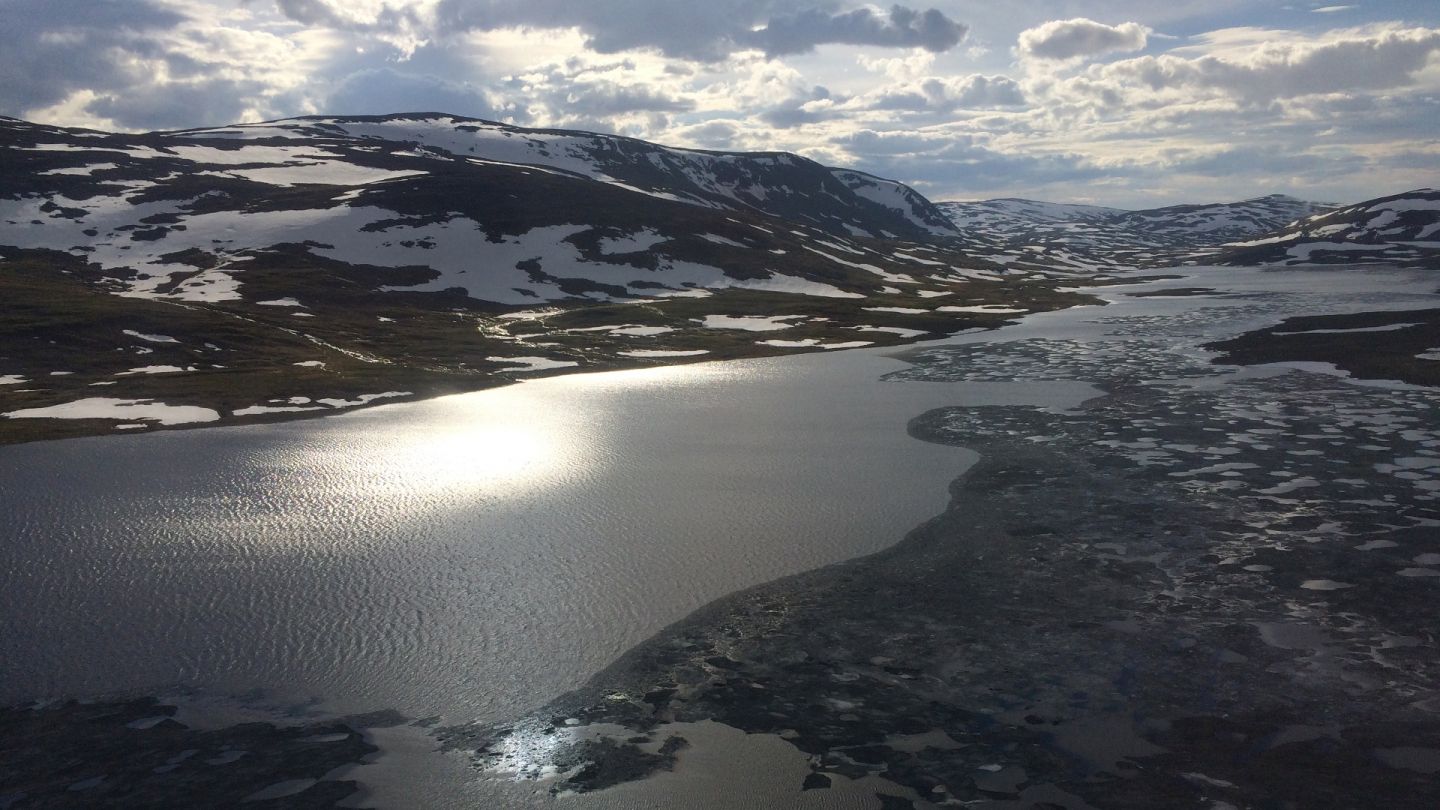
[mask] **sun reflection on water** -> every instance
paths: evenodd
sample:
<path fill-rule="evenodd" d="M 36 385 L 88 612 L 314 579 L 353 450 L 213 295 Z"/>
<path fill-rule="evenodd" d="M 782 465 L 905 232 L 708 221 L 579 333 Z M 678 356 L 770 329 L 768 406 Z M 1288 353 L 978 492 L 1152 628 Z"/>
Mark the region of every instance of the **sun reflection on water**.
<path fill-rule="evenodd" d="M 389 407 L 412 409 L 414 419 L 358 419 L 352 436 L 358 443 L 341 451 L 353 462 L 354 449 L 361 448 L 372 492 L 482 490 L 489 494 L 536 489 L 581 475 L 603 460 L 593 444 L 597 420 L 629 417 L 624 413 L 613 408 L 598 412 L 594 395 L 598 390 L 676 388 L 688 396 L 725 379 L 730 373 L 717 363 L 571 375 L 530 381 L 508 387 Z"/>
<path fill-rule="evenodd" d="M 422 487 L 440 489 L 511 486 L 538 481 L 553 473 L 558 464 L 579 464 L 583 449 L 563 415 L 540 408 L 528 397 L 511 395 L 507 392 L 489 392 L 503 396 L 463 395 L 428 403 L 424 417 L 385 437 L 373 470 L 380 479 L 408 488 Z"/>

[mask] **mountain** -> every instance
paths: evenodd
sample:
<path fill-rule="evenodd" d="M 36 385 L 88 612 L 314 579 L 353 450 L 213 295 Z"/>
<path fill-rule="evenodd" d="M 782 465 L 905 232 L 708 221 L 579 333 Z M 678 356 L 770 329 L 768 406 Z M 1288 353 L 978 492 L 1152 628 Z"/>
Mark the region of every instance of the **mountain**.
<path fill-rule="evenodd" d="M 937 206 L 903 184 L 785 154 L 703 152 L 592 133 L 525 129 L 438 113 L 368 117 L 318 117 L 176 132 L 113 134 L 0 119 L 0 409 L 0 441 L 188 423 L 290 418 L 402 398 L 486 387 L 534 374 L 904 342 L 1002 322 L 1007 316 L 1086 301 L 1035 272 L 965 255 L 959 233 Z"/>
<path fill-rule="evenodd" d="M 1399 194 L 1370 200 L 1306 218 L 1260 238 L 1230 243 L 1217 259 L 1219 263 L 1248 265 L 1347 264 L 1383 263 L 1402 266 L 1440 268 L 1440 190 L 1419 189 Z"/>
<path fill-rule="evenodd" d="M 589 179 L 663 199 L 726 211 L 753 211 L 845 236 L 922 239 L 934 235 L 953 235 L 953 225 L 932 203 L 903 184 L 851 170 L 833 169 L 790 153 L 733 153 L 672 148 L 620 136 L 561 130 L 531 129 L 436 113 L 357 117 L 311 117 L 250 125 L 172 133 L 172 137 L 238 140 L 297 140 L 353 147 L 358 141 L 409 145 L 418 153 L 492 164 L 543 167 L 555 173 Z"/>
<path fill-rule="evenodd" d="M 998 199 L 979 202 L 942 202 L 937 205 L 962 232 L 961 243 L 966 251 L 1016 268 L 1065 269 L 1086 275 L 1120 266 L 1149 267 L 1173 266 L 1185 261 L 1203 261 L 1226 243 L 1275 231 L 1301 218 L 1332 210 L 1332 205 L 1308 202 L 1280 194 L 1232 203 L 1175 206 L 1135 211 L 1120 209 L 1016 199 Z"/>

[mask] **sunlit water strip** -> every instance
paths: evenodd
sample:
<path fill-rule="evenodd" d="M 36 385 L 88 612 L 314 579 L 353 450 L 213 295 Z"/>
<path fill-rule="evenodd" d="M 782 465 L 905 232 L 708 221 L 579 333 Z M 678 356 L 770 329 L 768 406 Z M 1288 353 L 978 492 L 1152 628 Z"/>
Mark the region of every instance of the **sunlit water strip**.
<path fill-rule="evenodd" d="M 339 713 L 394 708 L 413 717 L 441 714 L 453 720 L 506 719 L 566 691 L 660 628 L 723 594 L 777 577 L 883 549 L 944 507 L 947 483 L 974 458 L 964 451 L 914 441 L 904 431 L 909 417 L 959 400 L 1071 404 L 1092 392 L 1084 384 L 1028 386 L 879 382 L 880 375 L 905 366 L 875 350 L 550 378 L 500 389 L 295 423 L 49 442 L 0 449 L 0 697 L 3 701 L 196 687 L 218 694 L 264 693 L 278 701 L 318 700 Z"/>

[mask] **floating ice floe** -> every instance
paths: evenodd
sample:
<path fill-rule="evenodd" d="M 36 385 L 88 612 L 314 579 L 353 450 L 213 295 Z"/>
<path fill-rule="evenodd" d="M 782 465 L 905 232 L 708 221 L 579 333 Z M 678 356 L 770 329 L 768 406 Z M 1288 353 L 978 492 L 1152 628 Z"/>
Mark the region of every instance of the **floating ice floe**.
<path fill-rule="evenodd" d="M 0 415 L 11 418 L 100 419 L 154 421 L 164 425 L 210 422 L 220 420 L 220 414 L 212 409 L 196 406 L 174 406 L 152 400 L 132 400 L 102 397 L 93 397 L 47 407 L 24 409 Z"/>
<path fill-rule="evenodd" d="M 1307 590 L 1328 591 L 1347 589 L 1355 586 L 1352 584 L 1326 579 L 1317 579 L 1313 580 L 1307 580 L 1301 583 L 1300 587 Z"/>

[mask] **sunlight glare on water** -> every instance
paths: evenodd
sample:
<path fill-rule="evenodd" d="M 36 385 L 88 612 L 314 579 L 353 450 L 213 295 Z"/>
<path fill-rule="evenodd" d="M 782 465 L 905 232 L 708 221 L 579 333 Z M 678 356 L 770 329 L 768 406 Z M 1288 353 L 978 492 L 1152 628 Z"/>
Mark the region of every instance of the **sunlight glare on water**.
<path fill-rule="evenodd" d="M 904 365 L 872 351 L 553 377 L 490 390 L 283 424 L 44 443 L 0 449 L 0 511 L 12 516 L 0 554 L 0 595 L 16 609 L 0 612 L 0 690 L 11 699 L 197 687 L 228 695 L 261 690 L 280 700 L 318 700 L 340 713 L 392 707 L 411 716 L 506 717 L 571 688 L 650 634 L 719 595 L 762 581 L 885 548 L 944 506 L 946 482 L 967 462 L 963 452 L 909 439 L 905 421 L 925 409 L 953 401 L 959 390 L 944 384 L 881 383 L 878 377 Z"/>

